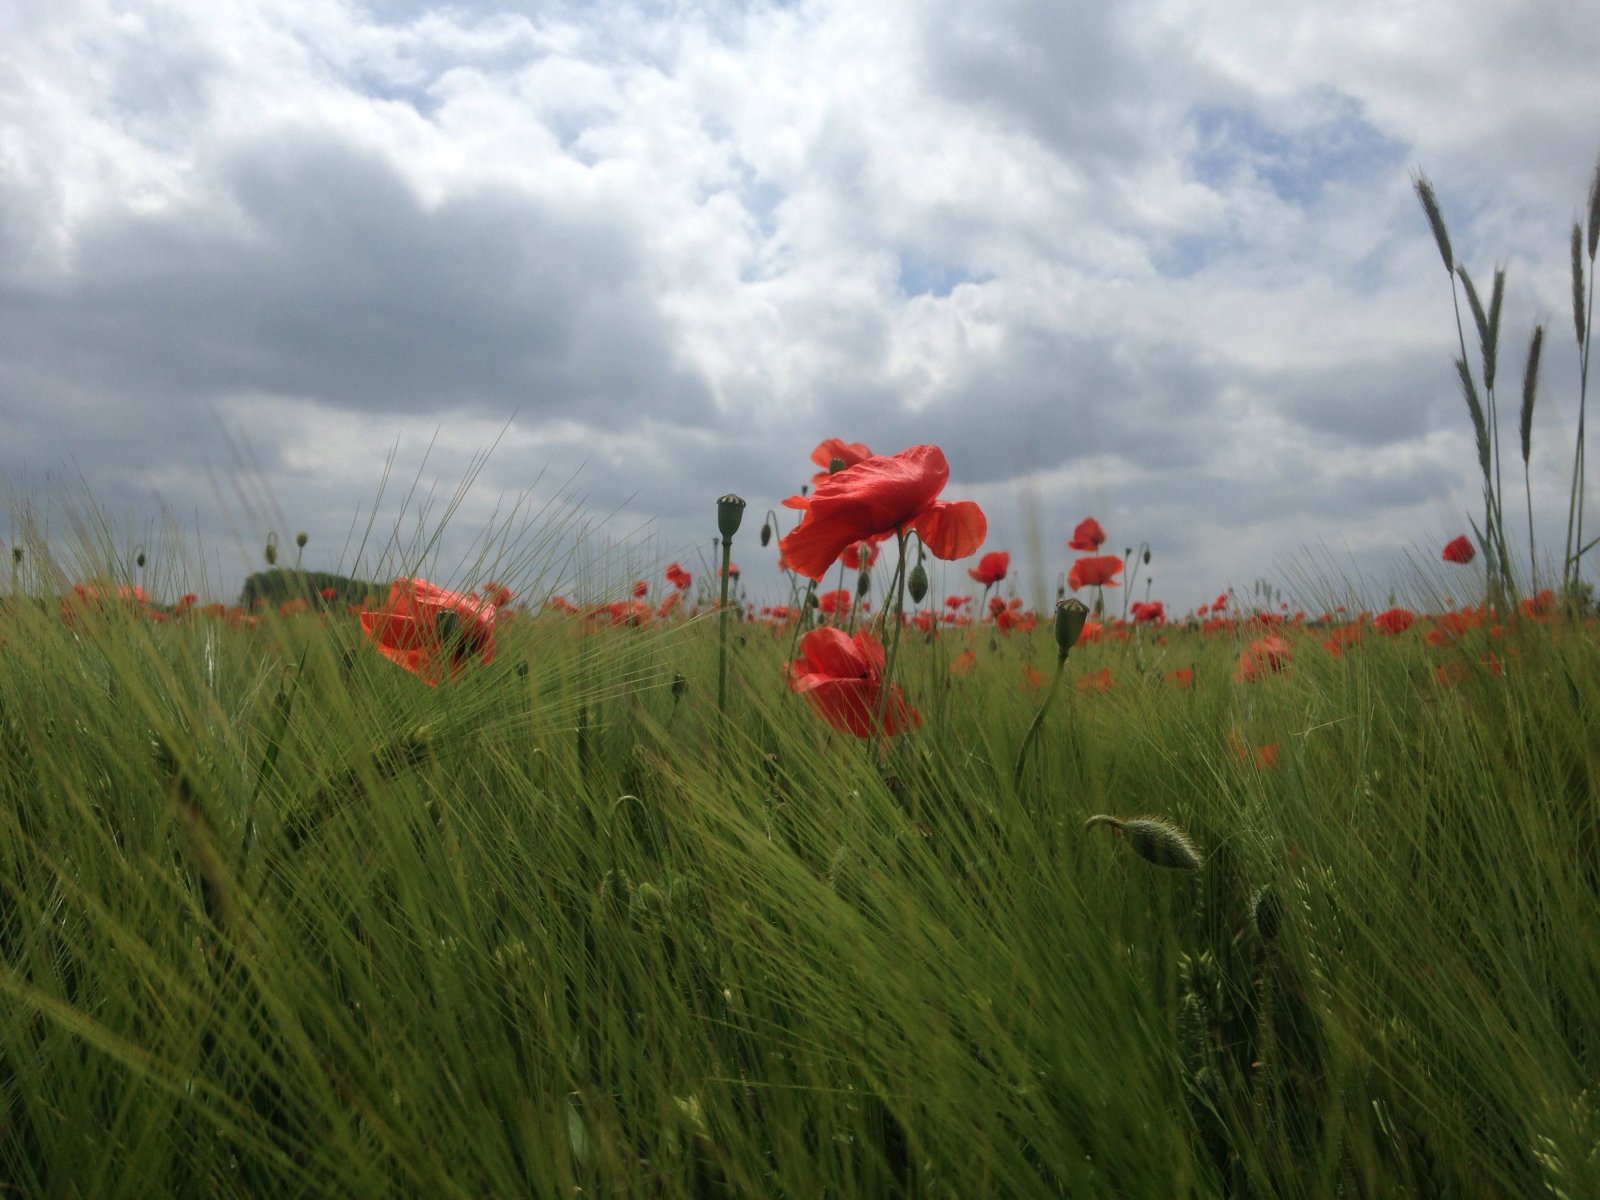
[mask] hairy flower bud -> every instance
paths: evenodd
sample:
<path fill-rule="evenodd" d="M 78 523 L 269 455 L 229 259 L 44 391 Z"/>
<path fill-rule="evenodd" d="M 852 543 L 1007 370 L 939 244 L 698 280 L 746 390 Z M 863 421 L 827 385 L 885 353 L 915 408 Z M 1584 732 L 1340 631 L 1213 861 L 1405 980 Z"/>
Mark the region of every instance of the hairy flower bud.
<path fill-rule="evenodd" d="M 913 603 L 920 604 L 926 596 L 929 589 L 929 578 L 924 565 L 919 561 L 913 568 L 909 575 L 907 582 L 908 591 Z"/>
<path fill-rule="evenodd" d="M 1127 819 L 1102 814 L 1091 817 L 1085 824 L 1086 830 L 1100 824 L 1108 825 L 1119 834 L 1126 837 L 1133 850 L 1148 862 L 1161 867 L 1184 870 L 1198 870 L 1203 864 L 1203 858 L 1195 845 L 1183 831 L 1162 819 L 1154 818 L 1135 818 Z"/>

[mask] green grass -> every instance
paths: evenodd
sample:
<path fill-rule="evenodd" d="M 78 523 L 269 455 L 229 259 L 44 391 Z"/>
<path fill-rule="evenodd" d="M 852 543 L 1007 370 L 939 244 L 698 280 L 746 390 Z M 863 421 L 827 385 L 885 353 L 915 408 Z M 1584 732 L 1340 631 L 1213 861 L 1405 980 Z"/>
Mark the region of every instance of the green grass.
<path fill-rule="evenodd" d="M 732 636 L 728 716 L 718 719 L 715 619 L 644 629 L 594 628 L 577 617 L 524 617 L 503 624 L 496 661 L 434 690 L 376 656 L 349 619 L 305 615 L 242 631 L 197 615 L 155 626 L 114 608 L 64 624 L 55 607 L 13 597 L 0 618 L 0 1194 L 82 1196 L 1587 1196 L 1600 1194 L 1600 744 L 1586 714 L 1600 710 L 1600 648 L 1591 627 L 1520 622 L 1494 644 L 1504 675 L 1482 668 L 1483 630 L 1442 651 L 1412 634 L 1368 638 L 1336 660 L 1301 634 L 1291 670 L 1248 686 L 1231 677 L 1244 632 L 1081 646 L 1068 676 L 1111 666 L 1111 692 L 1061 691 L 1016 788 L 1012 768 L 1038 699 L 1022 687 L 1022 663 L 1054 670 L 1051 631 L 972 641 L 981 661 L 971 676 L 948 673 L 968 634 L 903 638 L 898 671 L 924 723 L 882 750 L 830 731 L 783 683 L 789 632 L 744 624 Z M 1152 867 L 1107 828 L 1082 828 L 1093 813 L 1161 816 L 1188 831 L 1207 859 L 1198 873 Z M 1240 760 L 1231 743 L 1280 746 L 1275 766 Z M 1195 688 L 1175 691 L 1161 672 L 1194 663 Z M 1444 660 L 1462 664 L 1458 683 L 1435 681 Z"/>

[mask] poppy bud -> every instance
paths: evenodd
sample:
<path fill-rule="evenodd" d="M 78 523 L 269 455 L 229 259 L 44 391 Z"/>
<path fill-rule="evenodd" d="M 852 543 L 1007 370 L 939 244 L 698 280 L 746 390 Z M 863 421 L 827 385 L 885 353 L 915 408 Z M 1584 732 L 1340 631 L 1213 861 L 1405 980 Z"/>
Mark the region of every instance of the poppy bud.
<path fill-rule="evenodd" d="M 1263 884 L 1254 894 L 1251 904 L 1251 919 L 1258 935 L 1263 943 L 1270 943 L 1274 941 L 1281 929 L 1283 914 L 1282 902 L 1270 884 Z"/>
<path fill-rule="evenodd" d="M 1098 824 L 1106 824 L 1125 837 L 1134 851 L 1147 861 L 1155 865 L 1179 870 L 1198 870 L 1204 863 L 1199 851 L 1184 832 L 1166 821 L 1155 818 L 1122 819 L 1108 815 L 1093 815 L 1085 824 L 1086 830 Z"/>
<path fill-rule="evenodd" d="M 675 673 L 670 689 L 671 694 L 675 700 L 680 698 L 686 693 L 688 684 L 687 678 L 680 672 Z"/>
<path fill-rule="evenodd" d="M 12 549 L 12 559 L 14 564 L 20 564 L 24 556 L 24 548 L 20 545 L 14 545 Z"/>
<path fill-rule="evenodd" d="M 866 571 L 862 571 L 859 575 L 856 590 L 856 594 L 858 598 L 864 598 L 870 593 L 871 587 L 871 577 Z"/>
<path fill-rule="evenodd" d="M 764 522 L 760 531 L 760 543 L 763 548 L 767 547 L 770 542 L 772 534 L 772 528 L 770 522 Z"/>
<path fill-rule="evenodd" d="M 730 541 L 739 529 L 746 503 L 741 497 L 728 493 L 717 500 L 717 517 L 719 531 L 725 541 Z"/>
<path fill-rule="evenodd" d="M 1143 550 L 1142 558 L 1144 565 L 1149 565 L 1151 558 L 1151 552 L 1147 545 Z"/>
<path fill-rule="evenodd" d="M 920 604 L 926 596 L 929 589 L 929 581 L 927 572 L 923 564 L 919 561 L 911 571 L 907 581 L 908 591 L 914 603 Z"/>
<path fill-rule="evenodd" d="M 268 536 L 264 551 L 264 559 L 269 566 L 275 565 L 277 560 L 277 535 L 273 533 Z"/>
<path fill-rule="evenodd" d="M 145 552 L 141 550 L 136 554 L 135 561 L 137 567 L 143 569 L 146 564 L 146 556 Z"/>
<path fill-rule="evenodd" d="M 303 549 L 307 544 L 308 540 L 308 536 L 307 532 L 302 530 L 297 533 L 295 540 L 297 548 Z"/>
<path fill-rule="evenodd" d="M 1076 597 L 1058 602 L 1055 614 L 1054 629 L 1058 650 L 1058 662 L 1064 662 L 1070 651 L 1080 638 L 1088 615 L 1088 608 Z"/>

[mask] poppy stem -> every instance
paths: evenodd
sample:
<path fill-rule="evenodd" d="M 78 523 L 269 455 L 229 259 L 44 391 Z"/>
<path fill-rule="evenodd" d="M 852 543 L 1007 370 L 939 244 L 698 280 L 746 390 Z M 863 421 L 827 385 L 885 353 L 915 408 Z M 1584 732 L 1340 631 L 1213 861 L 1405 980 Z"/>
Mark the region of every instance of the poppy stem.
<path fill-rule="evenodd" d="M 1018 753 L 1013 775 L 1013 790 L 1020 793 L 1022 777 L 1028 754 L 1039 733 L 1046 715 L 1059 689 L 1064 673 L 1066 658 L 1063 654 L 1058 660 L 1058 666 L 1047 694 L 1035 714 L 1026 732 Z"/>
<path fill-rule="evenodd" d="M 893 605 L 885 603 L 881 626 L 887 645 L 885 666 L 880 686 L 873 728 L 873 740 L 875 745 L 882 736 L 892 688 L 892 682 L 903 621 L 903 609 L 906 587 L 906 566 L 907 532 L 897 530 L 898 562 L 891 588 L 894 596 Z M 892 637 L 888 635 L 886 624 L 892 617 L 895 623 Z"/>
<path fill-rule="evenodd" d="M 720 577 L 718 679 L 718 711 L 722 716 L 726 716 L 727 672 L 728 599 L 730 581 L 731 549 L 731 538 L 722 538 L 722 556 Z"/>

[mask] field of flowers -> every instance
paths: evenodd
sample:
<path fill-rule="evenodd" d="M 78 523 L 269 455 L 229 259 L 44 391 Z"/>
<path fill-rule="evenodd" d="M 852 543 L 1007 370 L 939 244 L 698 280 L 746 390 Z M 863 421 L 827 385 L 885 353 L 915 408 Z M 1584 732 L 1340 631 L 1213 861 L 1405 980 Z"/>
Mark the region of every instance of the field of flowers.
<path fill-rule="evenodd" d="M 96 1196 L 1600 1196 L 1600 737 L 1600 643 L 1591 614 L 1553 592 L 1498 593 L 1464 537 L 1440 550 L 1476 602 L 1439 611 L 1305 612 L 1231 593 L 1182 616 L 1135 592 L 1144 552 L 1105 553 L 1106 531 L 1084 518 L 1067 543 L 1059 604 L 1039 613 L 1008 591 L 1009 555 L 988 547 L 979 506 L 942 497 L 949 467 L 931 445 L 886 455 L 835 440 L 816 448 L 817 477 L 757 534 L 735 495 L 715 502 L 721 562 L 709 581 L 677 564 L 599 597 L 541 593 L 535 581 L 361 581 L 276 568 L 253 578 L 238 606 L 149 594 L 133 562 L 55 592 L 46 547 L 17 546 L 0 636 L 0 1194 Z M 778 554 L 793 590 L 776 605 L 740 598 L 734 542 L 743 554 Z M 972 583 L 948 597 L 929 590 L 935 558 Z"/>

